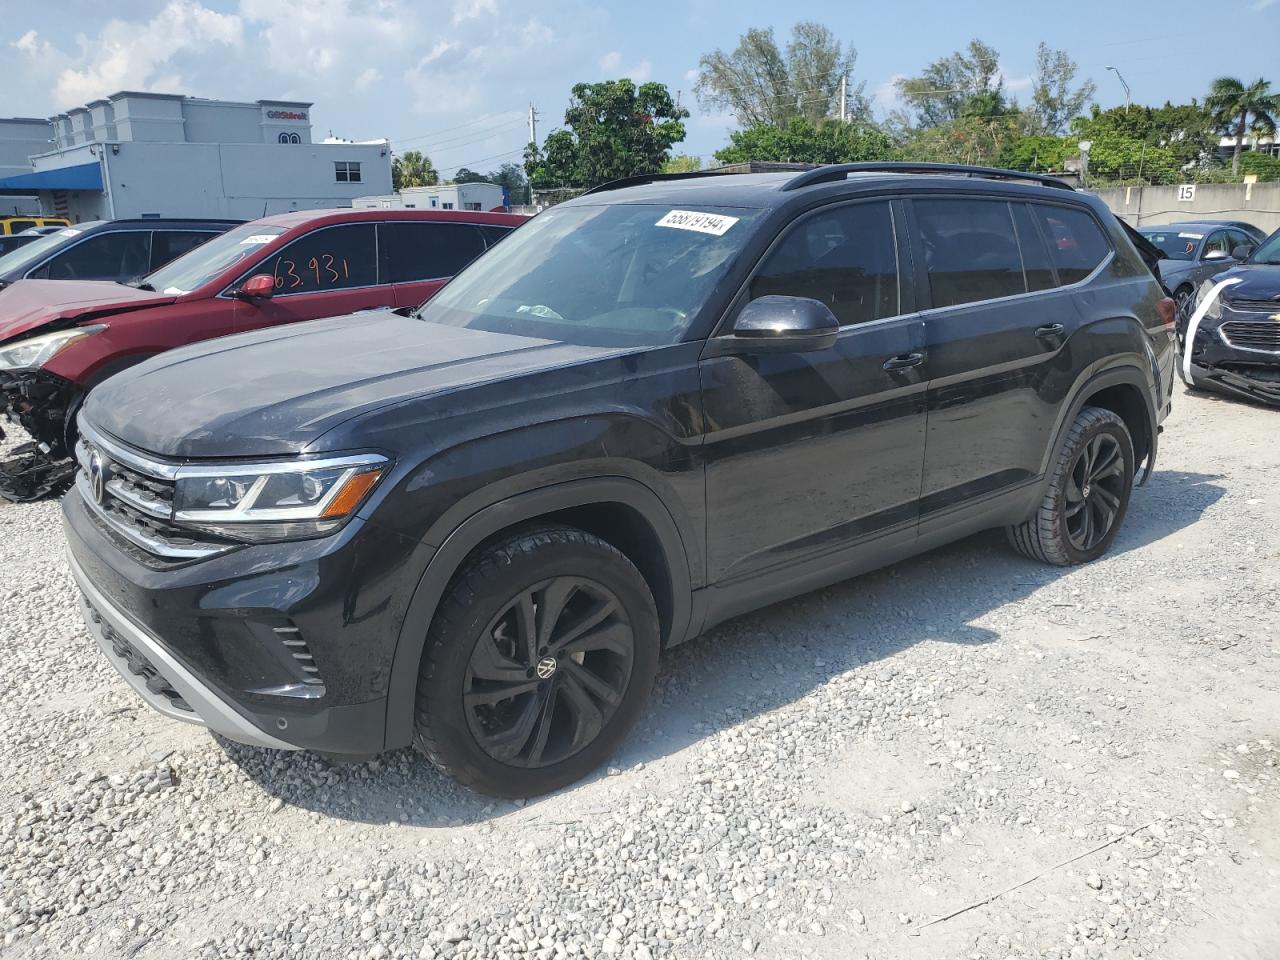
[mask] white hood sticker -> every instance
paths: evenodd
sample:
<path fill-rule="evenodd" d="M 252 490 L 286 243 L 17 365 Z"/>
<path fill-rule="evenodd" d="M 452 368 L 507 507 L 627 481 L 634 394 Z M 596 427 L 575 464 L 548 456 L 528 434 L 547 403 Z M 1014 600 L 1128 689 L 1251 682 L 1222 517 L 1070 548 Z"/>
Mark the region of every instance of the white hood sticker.
<path fill-rule="evenodd" d="M 657 226 L 693 231 L 721 237 L 737 222 L 739 218 L 710 213 L 681 210 L 672 210 L 657 222 Z"/>

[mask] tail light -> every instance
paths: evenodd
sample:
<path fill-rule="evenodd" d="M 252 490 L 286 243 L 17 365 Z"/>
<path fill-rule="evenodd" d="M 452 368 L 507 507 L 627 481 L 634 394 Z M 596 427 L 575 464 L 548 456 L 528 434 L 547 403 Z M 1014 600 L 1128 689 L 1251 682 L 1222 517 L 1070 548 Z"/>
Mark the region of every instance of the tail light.
<path fill-rule="evenodd" d="M 1157 302 L 1156 307 L 1160 315 L 1162 323 L 1169 328 L 1173 328 L 1176 322 L 1176 315 L 1177 313 L 1175 301 L 1168 297 L 1164 297 Z"/>

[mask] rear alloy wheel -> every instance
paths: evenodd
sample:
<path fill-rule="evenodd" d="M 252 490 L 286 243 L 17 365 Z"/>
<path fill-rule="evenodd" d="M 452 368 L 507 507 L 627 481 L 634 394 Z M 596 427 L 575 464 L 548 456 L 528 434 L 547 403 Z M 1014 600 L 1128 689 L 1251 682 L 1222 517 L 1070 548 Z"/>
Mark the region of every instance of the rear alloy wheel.
<path fill-rule="evenodd" d="M 1031 558 L 1056 565 L 1069 565 L 1089 562 L 1101 556 L 1111 545 L 1125 516 L 1133 484 L 1136 466 L 1132 440 L 1125 422 L 1111 410 L 1086 406 L 1079 414 L 1059 446 L 1042 504 L 1026 522 L 1007 528 L 1009 541 L 1018 551 Z"/>
<path fill-rule="evenodd" d="M 572 527 L 538 526 L 518 531 L 473 555 L 453 580 L 432 623 L 418 679 L 416 745 L 442 770 L 472 788 L 499 797 L 527 797 L 549 792 L 585 776 L 611 757 L 639 715 L 657 672 L 659 625 L 654 602 L 644 578 L 625 556 L 605 541 Z"/>

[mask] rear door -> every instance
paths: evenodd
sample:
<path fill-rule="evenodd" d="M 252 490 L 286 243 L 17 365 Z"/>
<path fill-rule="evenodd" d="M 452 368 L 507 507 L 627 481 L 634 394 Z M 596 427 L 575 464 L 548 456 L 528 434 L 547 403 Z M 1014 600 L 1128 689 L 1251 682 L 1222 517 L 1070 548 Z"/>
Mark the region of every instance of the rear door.
<path fill-rule="evenodd" d="M 263 273 L 275 275 L 275 294 L 269 299 L 238 301 L 236 312 L 237 329 L 246 330 L 394 306 L 394 293 L 391 285 L 378 283 L 375 223 L 370 222 L 319 227 L 294 240 L 262 261 L 238 280 L 237 286 L 250 276 Z"/>
<path fill-rule="evenodd" d="M 379 273 L 383 283 L 389 282 L 394 285 L 393 296 L 396 307 L 414 307 L 429 299 L 454 275 L 486 249 L 485 239 L 479 227 L 473 224 L 425 221 L 387 221 L 378 224 Z"/>
<path fill-rule="evenodd" d="M 998 198 L 943 197 L 912 200 L 915 251 L 924 319 L 929 382 L 927 435 L 920 506 L 922 520 L 1037 478 L 1063 391 L 1060 380 L 1074 369 L 1062 354 L 1081 321 L 1071 288 L 1092 270 L 1066 269 L 1090 259 L 1094 252 L 1079 249 L 1089 238 L 1080 236 L 1078 218 L 1092 219 L 1078 208 L 1030 206 Z M 1060 276 L 1054 259 L 1060 259 L 1066 275 Z"/>
<path fill-rule="evenodd" d="M 924 447 L 925 417 L 921 319 L 911 311 L 911 293 L 899 283 L 906 252 L 894 235 L 902 206 L 884 199 L 827 206 L 799 218 L 772 247 L 733 312 L 750 300 L 773 294 L 818 298 L 831 308 L 842 327 L 836 347 L 814 353 L 765 353 L 707 358 L 700 363 L 704 402 L 709 576 L 725 586 L 776 573 L 800 561 L 830 565 L 831 581 L 841 578 L 839 551 L 860 540 L 894 531 L 913 539 Z"/>

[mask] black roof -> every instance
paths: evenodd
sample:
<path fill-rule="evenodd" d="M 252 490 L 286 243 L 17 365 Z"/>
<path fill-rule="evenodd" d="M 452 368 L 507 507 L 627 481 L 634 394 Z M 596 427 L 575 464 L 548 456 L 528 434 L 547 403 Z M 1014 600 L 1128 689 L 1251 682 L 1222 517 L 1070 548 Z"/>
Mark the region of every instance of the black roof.
<path fill-rule="evenodd" d="M 99 221 L 91 221 L 89 225 L 72 224 L 71 229 L 79 229 L 85 232 L 95 232 L 108 229 L 154 229 L 158 227 L 183 228 L 217 227 L 226 229 L 247 222 L 242 220 L 224 219 L 148 218 L 122 218 L 113 220 Z"/>
<path fill-rule="evenodd" d="M 1070 185 L 1051 177 L 995 168 L 940 164 L 870 163 L 829 165 L 801 171 L 792 170 L 760 173 L 722 173 L 714 170 L 685 174 L 639 176 L 601 185 L 568 204 L 625 203 L 669 205 L 691 204 L 751 208 L 774 208 L 817 196 L 839 195 L 880 189 L 908 182 L 914 187 L 1021 195 L 1062 197 L 1068 194 L 1083 198 Z"/>

